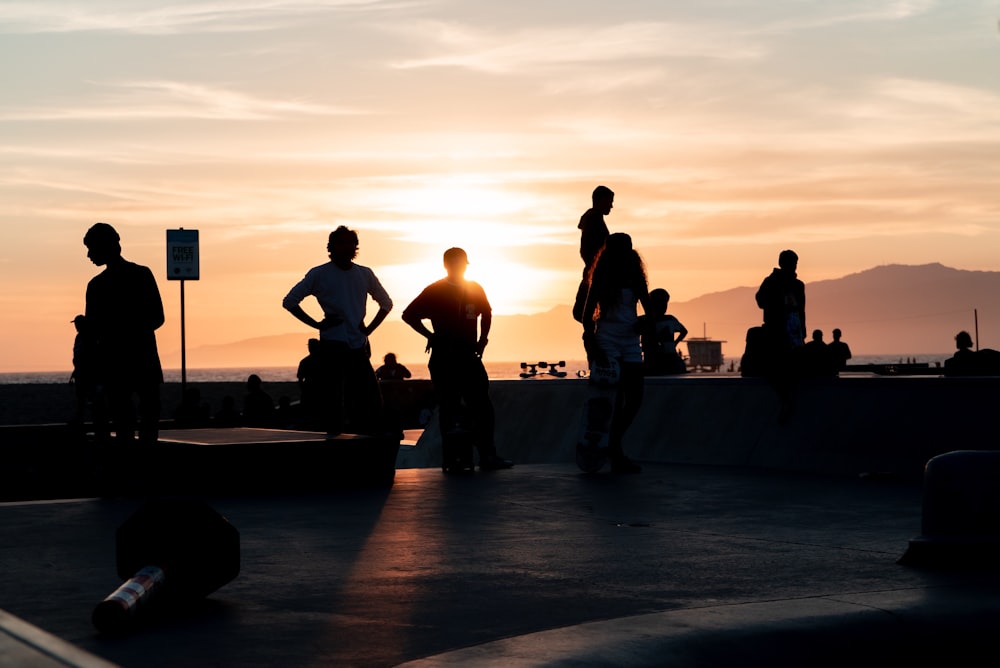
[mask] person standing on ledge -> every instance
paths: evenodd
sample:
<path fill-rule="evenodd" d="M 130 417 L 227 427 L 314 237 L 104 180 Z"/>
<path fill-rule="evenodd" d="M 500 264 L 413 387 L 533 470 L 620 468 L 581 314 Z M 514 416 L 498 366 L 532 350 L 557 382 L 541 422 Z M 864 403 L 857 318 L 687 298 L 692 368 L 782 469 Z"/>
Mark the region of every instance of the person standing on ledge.
<path fill-rule="evenodd" d="M 393 306 L 392 300 L 371 269 L 353 262 L 358 255 L 359 239 L 356 231 L 340 226 L 329 235 L 327 248 L 331 262 L 310 269 L 302 280 L 292 288 L 283 300 L 282 306 L 304 324 L 319 331 L 318 360 L 320 375 L 318 400 L 322 410 L 328 410 L 327 431 L 330 436 L 342 433 L 348 420 L 356 433 L 376 433 L 386 427 L 382 423 L 382 396 L 370 362 L 370 349 L 368 337 L 384 320 Z M 300 303 L 308 296 L 315 297 L 323 312 L 323 318 L 318 321 L 304 311 Z M 368 325 L 364 323 L 367 312 L 367 299 L 370 294 L 380 308 Z"/>
<path fill-rule="evenodd" d="M 603 217 L 609 215 L 613 207 L 614 193 L 611 189 L 603 185 L 598 185 L 592 193 L 592 207 L 581 216 L 578 226 L 581 234 L 580 241 L 580 255 L 584 265 L 582 276 L 575 299 L 573 309 L 573 317 L 579 322 L 583 323 L 584 311 L 588 290 L 590 286 L 588 276 L 595 259 L 603 247 L 609 235 L 609 230 Z M 588 362 L 591 361 L 593 351 L 586 349 Z M 588 343 L 585 339 L 585 348 Z"/>
<path fill-rule="evenodd" d="M 494 440 L 495 417 L 493 405 L 489 395 L 489 379 L 482 360 L 492 322 L 492 309 L 484 290 L 478 283 L 464 279 L 469 259 L 462 248 L 449 248 L 443 255 L 446 277 L 428 286 L 407 306 L 402 315 L 402 320 L 427 339 L 427 348 L 431 354 L 428 365 L 434 389 L 439 401 L 439 415 L 442 434 L 452 429 L 460 420 L 463 401 L 472 419 L 481 470 L 509 469 L 514 463 L 497 455 Z M 423 323 L 425 319 L 431 322 L 432 330 Z"/>
<path fill-rule="evenodd" d="M 806 300 L 804 283 L 797 276 L 798 256 L 793 250 L 784 250 L 779 253 L 778 266 L 762 282 L 755 296 L 756 303 L 763 312 L 762 338 L 765 350 L 764 374 L 777 392 L 781 405 L 778 421 L 784 424 L 792 414 L 795 385 L 801 370 L 795 367 L 805 342 L 806 329 L 805 308 Z"/>
<path fill-rule="evenodd" d="M 649 299 L 647 278 L 641 257 L 633 248 L 629 234 L 617 233 L 609 236 L 591 268 L 583 321 L 585 346 L 591 353 L 595 364 L 607 365 L 613 359 L 621 370 L 609 432 L 608 445 L 612 473 L 623 474 L 641 473 L 642 467 L 625 456 L 623 448 L 623 436 L 637 415 L 644 397 L 644 375 L 637 305 L 641 303 L 645 313 L 653 313 L 653 308 Z"/>
<path fill-rule="evenodd" d="M 98 383 L 104 384 L 117 444 L 122 447 L 134 443 L 136 427 L 136 407 L 133 400 L 138 399 L 138 432 L 140 445 L 152 445 L 157 442 L 161 407 L 162 368 L 158 354 L 155 332 L 165 321 L 163 305 L 156 281 L 149 268 L 126 260 L 122 256 L 119 233 L 110 225 L 99 221 L 86 232 L 83 241 L 88 250 L 88 257 L 96 266 L 104 266 L 104 270 L 87 283 L 85 321 L 95 347 Z"/>

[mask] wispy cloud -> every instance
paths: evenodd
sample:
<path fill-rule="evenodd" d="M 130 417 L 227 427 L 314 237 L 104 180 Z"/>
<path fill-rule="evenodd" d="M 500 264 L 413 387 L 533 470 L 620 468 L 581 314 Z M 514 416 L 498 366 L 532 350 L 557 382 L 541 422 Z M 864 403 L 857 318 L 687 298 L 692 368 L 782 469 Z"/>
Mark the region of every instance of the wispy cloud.
<path fill-rule="evenodd" d="M 271 120 L 293 116 L 324 116 L 356 114 L 360 111 L 313 103 L 306 100 L 277 100 L 254 96 L 224 88 L 174 81 L 137 81 L 104 85 L 114 91 L 99 102 L 81 106 L 64 105 L 29 108 L 8 107 L 0 113 L 0 121 L 132 120 L 169 119 L 250 120 L 256 121 Z"/>
<path fill-rule="evenodd" d="M 240 0 L 162 4 L 154 2 L 92 2 L 47 0 L 43 2 L 0 2 L 0 32 L 15 33 L 58 33 L 102 31 L 147 34 L 169 34 L 179 32 L 239 32 L 272 29 L 334 10 L 356 10 L 368 8 L 391 9 L 403 3 L 380 0 Z"/>
<path fill-rule="evenodd" d="M 565 28 L 525 28 L 512 34 L 486 30 L 454 22 L 423 21 L 393 28 L 418 42 L 424 42 L 433 55 L 398 61 L 393 66 L 404 69 L 450 66 L 494 73 L 523 72 L 533 66 L 610 62 L 671 57 L 735 60 L 757 59 L 763 54 L 763 46 L 726 28 L 663 22 L 636 22 L 600 27 L 582 25 Z"/>
<path fill-rule="evenodd" d="M 878 2 L 868 0 L 858 3 L 849 3 L 845 2 L 831 3 L 818 0 L 807 4 L 811 5 L 808 12 L 803 12 L 799 9 L 799 16 L 762 24 L 754 33 L 784 33 L 794 31 L 824 28 L 850 24 L 871 23 L 879 23 L 904 20 L 929 13 L 940 4 L 939 0 L 889 0 Z"/>

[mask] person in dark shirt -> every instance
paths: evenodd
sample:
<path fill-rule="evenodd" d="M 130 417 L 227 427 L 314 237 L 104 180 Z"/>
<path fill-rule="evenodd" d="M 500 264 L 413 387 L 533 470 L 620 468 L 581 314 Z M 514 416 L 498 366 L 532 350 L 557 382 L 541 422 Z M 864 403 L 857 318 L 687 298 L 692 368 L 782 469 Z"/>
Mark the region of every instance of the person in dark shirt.
<path fill-rule="evenodd" d="M 842 334 L 840 328 L 836 328 L 831 331 L 833 339 L 829 345 L 829 351 L 833 366 L 836 373 L 845 369 L 848 361 L 852 358 L 852 353 L 847 343 L 841 340 Z"/>
<path fill-rule="evenodd" d="M 825 342 L 822 330 L 817 329 L 813 331 L 811 340 L 802 346 L 801 363 L 801 374 L 805 377 L 815 378 L 837 376 L 829 345 Z"/>
<path fill-rule="evenodd" d="M 442 434 L 454 429 L 461 419 L 463 402 L 471 420 L 479 456 L 479 467 L 484 470 L 510 468 L 513 463 L 497 454 L 494 441 L 495 414 L 489 392 L 489 379 L 482 361 L 492 323 L 492 309 L 484 290 L 478 283 L 464 279 L 468 261 L 466 252 L 460 248 L 450 248 L 444 254 L 446 277 L 426 287 L 404 310 L 402 320 L 426 338 L 430 357 L 428 365 L 434 389 L 439 401 L 439 415 Z M 424 320 L 430 320 L 431 329 L 424 324 Z"/>
<path fill-rule="evenodd" d="M 804 283 L 796 277 L 798 257 L 794 251 L 784 250 L 779 255 L 779 265 L 763 281 L 755 297 L 758 305 L 763 311 L 763 326 L 776 345 L 787 350 L 804 345 L 806 332 Z"/>
<path fill-rule="evenodd" d="M 573 307 L 573 316 L 578 322 L 583 323 L 585 305 L 587 300 L 587 293 L 590 287 L 589 278 L 589 272 L 597 256 L 603 247 L 609 235 L 609 230 L 603 217 L 609 215 L 613 207 L 614 193 L 611 189 L 603 185 L 598 185 L 592 193 L 592 207 L 581 216 L 578 226 L 581 234 L 580 241 L 580 256 L 584 263 L 581 281 L 578 288 Z M 591 361 L 593 351 L 586 350 L 588 362 Z"/>
<path fill-rule="evenodd" d="M 592 207 L 582 215 L 578 225 L 581 232 L 580 254 L 585 266 L 585 271 L 593 264 L 594 260 L 609 236 L 609 230 L 603 217 L 609 215 L 613 207 L 614 193 L 611 189 L 599 184 L 592 193 Z"/>
<path fill-rule="evenodd" d="M 244 407 L 242 415 L 242 426 L 267 428 L 273 427 L 276 419 L 275 410 L 275 404 L 271 397 L 263 389 L 263 380 L 256 374 L 251 374 L 246 381 L 247 394 L 244 399 Z"/>
<path fill-rule="evenodd" d="M 756 302 L 763 312 L 763 324 L 759 339 L 763 349 L 754 353 L 761 361 L 761 371 L 771 382 L 778 394 L 782 405 L 779 422 L 787 420 L 793 409 L 793 396 L 797 373 L 795 362 L 805 342 L 806 329 L 804 284 L 797 276 L 798 255 L 792 250 L 783 250 L 779 255 L 778 266 L 762 282 L 755 296 Z"/>
<path fill-rule="evenodd" d="M 156 281 L 149 268 L 126 260 L 122 256 L 119 234 L 110 224 L 98 222 L 88 230 L 83 241 L 88 250 L 88 257 L 96 266 L 104 266 L 104 270 L 90 280 L 87 287 L 85 319 L 95 347 L 98 381 L 104 386 L 109 400 L 111 417 L 118 445 L 134 443 L 136 424 L 134 398 L 138 399 L 139 443 L 149 445 L 157 442 L 161 408 L 160 389 L 163 379 L 155 332 L 164 322 L 164 310 Z"/>
<path fill-rule="evenodd" d="M 384 381 L 403 380 L 411 378 L 412 374 L 408 368 L 398 362 L 395 354 L 390 352 L 385 355 L 383 359 L 384 364 L 375 371 L 376 378 L 380 381 Z"/>

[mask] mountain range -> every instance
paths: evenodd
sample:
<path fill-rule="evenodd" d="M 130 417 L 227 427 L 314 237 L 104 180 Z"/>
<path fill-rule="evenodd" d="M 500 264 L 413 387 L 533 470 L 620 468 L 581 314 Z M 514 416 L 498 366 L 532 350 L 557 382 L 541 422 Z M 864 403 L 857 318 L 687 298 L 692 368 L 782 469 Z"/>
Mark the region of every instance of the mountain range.
<path fill-rule="evenodd" d="M 950 353 L 954 348 L 954 334 L 964 329 L 976 336 L 976 310 L 981 347 L 1000 348 L 1000 272 L 959 270 L 935 263 L 923 265 L 884 265 L 832 280 L 807 282 L 806 329 L 821 329 L 829 342 L 832 328 L 840 328 L 855 355 L 918 355 Z M 581 328 L 572 318 L 570 305 L 557 305 L 545 312 L 528 315 L 495 316 L 486 357 L 493 361 L 549 361 L 582 359 Z M 671 303 L 670 310 L 689 329 L 689 336 L 724 341 L 723 352 L 727 359 L 738 359 L 743 352 L 746 330 L 761 323 L 761 313 L 754 300 L 757 285 L 710 293 L 685 302 Z M 295 366 L 306 353 L 307 331 L 246 339 L 224 344 L 200 346 L 187 350 L 188 367 L 196 368 Z M 386 352 L 395 352 L 401 363 L 418 366 L 425 363 L 424 340 L 401 321 L 389 319 L 372 335 L 373 361 L 376 366 Z M 180 350 L 163 354 L 165 367 L 179 367 Z"/>

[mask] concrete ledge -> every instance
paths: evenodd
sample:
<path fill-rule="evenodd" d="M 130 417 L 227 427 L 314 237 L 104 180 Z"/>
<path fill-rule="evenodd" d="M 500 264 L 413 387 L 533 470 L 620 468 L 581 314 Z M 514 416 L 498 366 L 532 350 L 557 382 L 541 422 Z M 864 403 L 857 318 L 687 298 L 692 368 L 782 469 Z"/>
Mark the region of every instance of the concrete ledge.
<path fill-rule="evenodd" d="M 921 480 L 926 462 L 933 456 L 958 449 L 993 449 L 997 427 L 992 417 L 1000 394 L 1000 378 L 877 377 L 850 377 L 802 381 L 793 393 L 791 415 L 780 421 L 781 404 L 773 386 L 761 379 L 720 376 L 691 376 L 647 378 L 644 403 L 624 442 L 626 453 L 647 462 L 754 467 L 841 475 L 878 474 L 914 480 Z M 572 463 L 588 385 L 580 379 L 492 381 L 491 390 L 497 416 L 496 444 L 501 453 L 519 463 Z M 417 467 L 440 465 L 440 435 L 435 417 L 405 465 Z"/>
<path fill-rule="evenodd" d="M 995 627 L 1000 620 L 1000 605 L 970 588 L 966 590 L 915 589 L 685 609 L 584 624 L 510 638 L 402 664 L 410 668 L 430 668 L 473 665 L 482 667 L 539 666 L 652 666 L 677 665 L 689 668 L 741 665 L 777 667 L 824 666 L 875 668 L 897 665 L 982 665 L 993 652 Z"/>
<path fill-rule="evenodd" d="M 72 667 L 81 668 L 115 668 L 116 664 L 111 663 L 95 656 L 0 609 L 0 665 L 27 668 Z"/>

